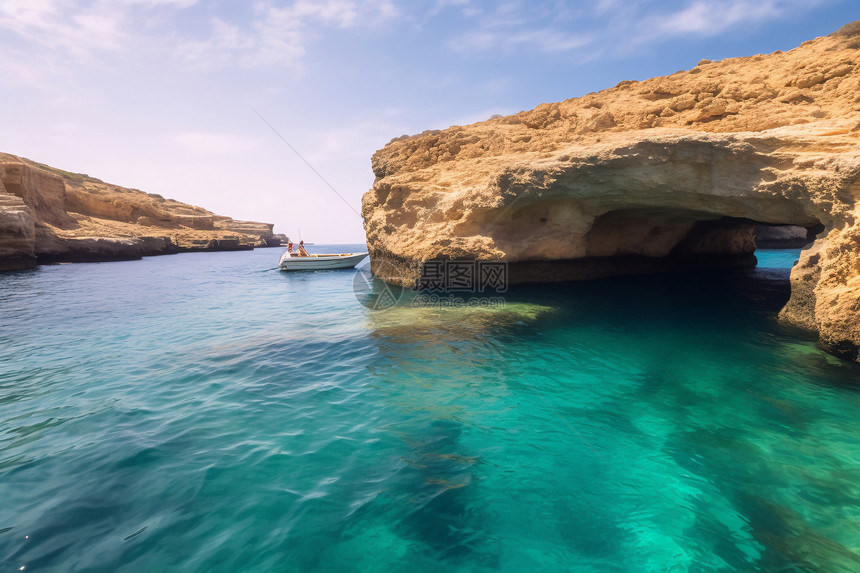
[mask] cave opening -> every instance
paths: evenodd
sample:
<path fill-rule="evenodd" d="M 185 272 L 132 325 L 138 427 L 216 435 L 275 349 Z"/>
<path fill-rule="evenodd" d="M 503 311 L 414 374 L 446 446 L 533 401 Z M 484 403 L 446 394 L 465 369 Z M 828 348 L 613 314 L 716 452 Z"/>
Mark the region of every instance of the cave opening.
<path fill-rule="evenodd" d="M 509 300 L 533 301 L 542 297 L 578 316 L 587 316 L 610 323 L 614 320 L 628 324 L 630 316 L 639 317 L 642 324 L 675 325 L 681 331 L 698 325 L 720 331 L 730 322 L 741 332 L 750 324 L 750 332 L 777 331 L 788 340 L 813 340 L 792 326 L 778 325 L 774 320 L 791 298 L 791 270 L 804 248 L 808 248 L 825 228 L 817 222 L 802 226 L 793 221 L 783 223 L 681 210 L 668 211 L 649 208 L 611 212 L 598 219 L 585 236 L 586 257 L 562 260 L 513 262 L 509 264 L 512 285 Z"/>
<path fill-rule="evenodd" d="M 756 250 L 794 250 L 808 247 L 825 228 L 819 222 L 794 216 L 788 222 L 764 221 L 738 213 L 729 215 L 686 208 L 672 208 L 647 206 L 609 211 L 593 218 L 584 232 L 574 233 L 569 231 L 570 216 L 557 206 L 548 204 L 543 208 L 531 207 L 512 214 L 506 232 L 508 240 L 516 236 L 515 227 L 525 226 L 538 231 L 521 242 L 529 256 L 509 262 L 510 284 L 579 281 L 621 276 L 713 269 L 751 268 L 757 265 Z"/>

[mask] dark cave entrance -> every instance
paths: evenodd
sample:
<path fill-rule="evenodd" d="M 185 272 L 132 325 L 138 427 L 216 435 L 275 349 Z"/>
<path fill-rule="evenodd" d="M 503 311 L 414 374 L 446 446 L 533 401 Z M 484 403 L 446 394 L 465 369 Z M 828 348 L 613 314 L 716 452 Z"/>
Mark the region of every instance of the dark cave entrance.
<path fill-rule="evenodd" d="M 745 217 L 730 216 L 677 208 L 644 207 L 611 211 L 596 218 L 584 239 L 586 256 L 542 260 L 538 258 L 509 263 L 510 284 L 581 281 L 621 276 L 714 269 L 753 268 L 757 263 L 755 252 L 762 249 L 801 249 L 810 245 L 825 227 L 816 221 L 803 221 L 806 224 L 767 222 Z"/>

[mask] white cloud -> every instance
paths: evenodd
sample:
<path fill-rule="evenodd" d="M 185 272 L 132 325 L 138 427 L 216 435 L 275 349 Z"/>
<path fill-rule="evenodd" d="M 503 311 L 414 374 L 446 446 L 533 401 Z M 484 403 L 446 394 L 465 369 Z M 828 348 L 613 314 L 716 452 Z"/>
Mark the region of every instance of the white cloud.
<path fill-rule="evenodd" d="M 522 50 L 532 50 L 543 53 L 565 52 L 577 49 L 593 42 L 592 34 L 586 29 L 573 30 L 559 26 L 558 22 L 568 17 L 570 12 L 561 5 L 525 4 L 518 2 L 509 2 L 494 5 L 492 10 L 482 12 L 469 4 L 473 11 L 463 15 L 475 22 L 473 29 L 449 39 L 448 45 L 452 50 L 463 53 L 489 52 L 507 54 Z"/>
<path fill-rule="evenodd" d="M 645 0 L 599 0 L 585 10 L 575 2 L 534 2 L 527 4 L 516 2 L 494 4 L 471 19 L 471 27 L 448 38 L 446 45 L 455 52 L 470 54 L 510 55 L 524 50 L 547 54 L 579 51 L 586 60 L 606 54 L 629 54 L 632 50 L 682 36 L 716 36 L 741 27 L 749 29 L 810 11 L 831 0 L 680 0 L 658 3 Z M 434 10 L 454 4 L 457 0 L 439 0 Z M 474 0 L 466 4 L 471 8 L 479 8 Z"/>
<path fill-rule="evenodd" d="M 359 8 L 354 2 L 342 0 L 330 0 L 326 2 L 318 2 L 303 0 L 298 0 L 291 6 L 283 8 L 270 8 L 269 18 L 284 22 L 288 25 L 294 22 L 298 23 L 304 19 L 317 19 L 326 25 L 343 28 L 355 26 L 359 19 Z"/>
<path fill-rule="evenodd" d="M 69 54 L 81 56 L 92 50 L 115 49 L 119 46 L 121 12 L 98 5 L 85 9 L 62 4 L 51 0 L 37 0 L 32 2 L 6 1 L 0 2 L 0 29 L 4 29 L 6 35 L 17 35 L 29 44 L 63 50 Z"/>
<path fill-rule="evenodd" d="M 97 0 L 92 2 L 53 0 L 0 0 L 0 67 L 10 74 L 9 81 L 25 85 L 45 85 L 62 76 L 72 74 L 82 66 L 99 67 L 105 64 L 105 56 L 127 53 L 132 48 L 159 43 L 148 42 L 140 30 L 139 12 L 157 10 L 177 10 L 193 6 L 197 0 Z"/>
<path fill-rule="evenodd" d="M 398 16 L 398 11 L 392 0 L 294 0 L 289 2 L 264 0 L 218 12 L 208 20 L 209 26 L 202 36 L 193 34 L 190 18 L 180 19 L 178 12 L 196 6 L 199 0 L 75 0 L 0 0 L 0 67 L 17 75 L 17 81 L 33 83 L 62 69 L 105 65 L 110 55 L 131 54 L 135 58 L 148 55 L 162 59 L 166 55 L 194 68 L 207 70 L 234 67 L 247 69 L 279 65 L 298 69 L 310 43 L 327 30 L 377 26 Z"/>
<path fill-rule="evenodd" d="M 660 31 L 664 33 L 717 35 L 740 23 L 750 23 L 779 18 L 784 14 L 777 2 L 761 1 L 757 2 L 737 1 L 727 2 L 705 1 L 697 1 L 676 12 L 662 17 L 656 27 Z"/>
<path fill-rule="evenodd" d="M 136 8 L 145 10 L 160 7 L 175 9 L 187 8 L 196 4 L 198 0 L 101 0 L 93 2 L 73 2 L 57 0 L 0 0 L 0 29 L 5 29 L 8 35 L 17 35 L 32 44 L 66 50 L 79 55 L 95 50 L 118 50 L 122 45 L 122 39 L 134 33 L 135 20 L 131 11 Z"/>
<path fill-rule="evenodd" d="M 305 52 L 304 39 L 298 24 L 276 19 L 270 20 L 265 17 L 255 22 L 253 30 L 243 29 L 218 18 L 213 18 L 211 22 L 211 34 L 207 39 L 182 41 L 176 46 L 176 53 L 185 62 L 195 68 L 205 70 L 224 67 L 242 67 L 247 68 L 277 64 L 296 65 Z"/>
<path fill-rule="evenodd" d="M 387 0 L 368 0 L 361 2 L 346 0 L 330 0 L 324 1 L 298 0 L 285 6 L 276 6 L 269 2 L 259 2 L 254 5 L 252 22 L 242 28 L 219 19 L 212 19 L 212 31 L 208 38 L 201 40 L 189 40 L 181 42 L 176 49 L 179 56 L 194 67 L 202 69 L 211 69 L 225 67 L 253 68 L 277 65 L 298 68 L 311 40 L 320 29 L 346 29 L 358 26 L 373 26 L 396 17 L 398 13 L 393 3 Z"/>
<path fill-rule="evenodd" d="M 640 19 L 638 29 L 630 32 L 625 45 L 638 45 L 672 39 L 681 36 L 716 36 L 734 29 L 755 27 L 771 22 L 802 14 L 814 9 L 828 0 L 697 0 L 685 3 L 680 9 L 666 13 L 652 13 Z"/>

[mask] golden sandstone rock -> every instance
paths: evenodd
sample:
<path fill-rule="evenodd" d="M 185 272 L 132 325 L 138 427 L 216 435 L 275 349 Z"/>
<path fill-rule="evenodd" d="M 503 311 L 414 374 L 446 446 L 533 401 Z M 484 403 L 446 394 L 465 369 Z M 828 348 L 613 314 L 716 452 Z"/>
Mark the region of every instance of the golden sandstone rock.
<path fill-rule="evenodd" d="M 373 156 L 374 186 L 363 198 L 363 213 L 373 272 L 401 286 L 414 284 L 425 261 L 439 259 L 507 260 L 512 281 L 574 280 L 702 265 L 750 264 L 756 223 L 806 227 L 816 243 L 803 253 L 791 276 L 792 296 L 779 317 L 786 322 L 817 332 L 824 348 L 855 361 L 860 347 L 860 89 L 860 21 L 831 35 L 810 41 L 791 51 L 715 62 L 704 60 L 694 69 L 640 82 L 625 81 L 608 90 L 463 127 L 397 138 Z"/>
<path fill-rule="evenodd" d="M 273 236 L 273 224 L 239 221 L 213 214 L 207 210 L 136 190 L 111 185 L 85 175 L 70 173 L 7 154 L 0 154 L 0 270 L 28 268 L 40 262 L 117 260 L 184 251 L 249 249 L 260 246 L 276 246 L 280 241 Z"/>

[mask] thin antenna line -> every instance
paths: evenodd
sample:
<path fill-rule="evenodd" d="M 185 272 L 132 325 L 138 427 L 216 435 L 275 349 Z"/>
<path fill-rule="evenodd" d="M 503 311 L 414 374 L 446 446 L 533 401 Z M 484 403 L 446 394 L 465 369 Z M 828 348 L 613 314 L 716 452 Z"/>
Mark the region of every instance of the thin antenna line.
<path fill-rule="evenodd" d="M 255 113 L 296 155 L 345 203 L 355 214 L 361 218 L 361 214 L 321 175 L 286 139 L 255 109 L 252 108 Z"/>

